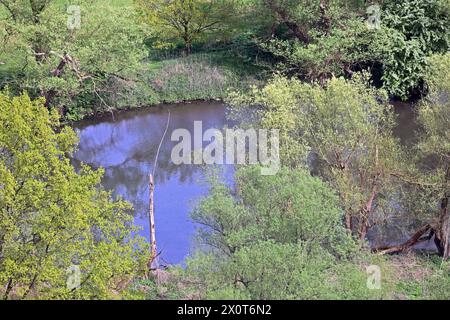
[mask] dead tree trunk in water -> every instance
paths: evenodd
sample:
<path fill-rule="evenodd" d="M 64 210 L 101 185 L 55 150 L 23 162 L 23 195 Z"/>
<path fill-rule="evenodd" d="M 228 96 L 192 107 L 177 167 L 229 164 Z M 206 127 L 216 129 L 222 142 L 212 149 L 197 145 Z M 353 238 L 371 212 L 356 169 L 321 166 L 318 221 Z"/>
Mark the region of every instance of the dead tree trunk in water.
<path fill-rule="evenodd" d="M 150 236 L 151 252 L 149 264 L 149 269 L 154 269 L 158 268 L 157 249 L 155 229 L 154 206 L 154 181 L 153 174 L 149 174 L 149 206 L 150 204 L 149 211 L 149 220 Z"/>
<path fill-rule="evenodd" d="M 154 178 L 156 170 L 159 153 L 164 139 L 168 130 L 170 121 L 170 112 L 169 110 L 166 126 L 158 147 L 155 157 L 154 163 L 152 171 L 149 176 L 149 218 L 150 240 L 151 250 L 150 255 L 150 259 L 148 265 L 149 269 L 152 270 L 159 269 L 158 254 L 157 250 L 156 237 L 155 219 L 154 210 L 154 195 L 155 185 Z"/>
<path fill-rule="evenodd" d="M 412 237 L 402 244 L 400 245 L 383 248 L 376 249 L 372 250 L 380 254 L 391 254 L 398 253 L 406 251 L 410 249 L 415 245 L 425 240 L 430 240 L 433 234 L 433 230 L 429 224 L 426 224 L 417 231 L 416 232 Z M 429 231 L 431 232 L 429 236 L 424 238 L 422 237 Z"/>
<path fill-rule="evenodd" d="M 450 245 L 449 241 L 450 235 L 450 223 L 449 200 L 448 196 L 441 200 L 441 209 L 438 223 L 433 225 L 427 224 L 416 231 L 414 235 L 406 242 L 400 245 L 373 250 L 381 254 L 389 254 L 403 252 L 409 250 L 415 245 L 421 242 L 430 240 L 434 237 L 434 242 L 437 248 L 439 255 L 445 258 L 450 258 Z M 429 235 L 424 237 L 424 236 L 429 230 Z"/>

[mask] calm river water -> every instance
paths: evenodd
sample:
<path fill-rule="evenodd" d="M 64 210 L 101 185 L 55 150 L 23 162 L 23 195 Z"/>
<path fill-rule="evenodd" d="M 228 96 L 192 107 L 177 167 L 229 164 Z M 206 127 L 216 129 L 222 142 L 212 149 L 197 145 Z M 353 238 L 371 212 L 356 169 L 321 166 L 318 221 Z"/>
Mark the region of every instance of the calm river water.
<path fill-rule="evenodd" d="M 156 152 L 167 122 L 168 110 L 171 111 L 170 125 L 160 151 L 155 178 L 155 219 L 158 250 L 162 251 L 161 258 L 168 263 L 180 263 L 191 252 L 196 225 L 189 218 L 190 211 L 201 196 L 207 194 L 208 186 L 204 180 L 204 169 L 197 165 L 174 165 L 170 158 L 172 148 L 177 142 L 171 142 L 171 132 L 178 128 L 185 128 L 193 134 L 194 121 L 202 121 L 203 131 L 212 128 L 222 129 L 227 123 L 225 114 L 226 108 L 221 102 L 197 102 L 196 103 L 146 108 L 117 113 L 113 121 L 111 114 L 99 119 L 78 122 L 74 126 L 80 138 L 79 147 L 73 160 L 77 167 L 82 161 L 96 168 L 101 167 L 105 169 L 103 185 L 133 204 L 135 211 L 135 223 L 143 228 L 140 234 L 149 239 L 149 223 L 148 219 L 149 201 L 148 177 L 151 172 Z M 224 176 L 227 181 L 232 181 L 233 167 L 224 166 Z"/>
<path fill-rule="evenodd" d="M 182 263 L 185 257 L 191 252 L 196 226 L 189 218 L 189 214 L 199 198 L 207 193 L 208 187 L 204 180 L 204 168 L 196 165 L 174 165 L 170 158 L 172 148 L 177 143 L 170 140 L 173 129 L 186 128 L 193 135 L 194 121 L 202 121 L 204 131 L 210 128 L 220 129 L 229 124 L 226 119 L 226 106 L 219 102 L 197 102 L 189 104 L 168 105 L 121 112 L 115 115 L 115 119 L 110 115 L 100 118 L 78 122 L 74 126 L 80 138 L 79 149 L 73 160 L 77 167 L 82 161 L 96 168 L 103 167 L 105 171 L 103 182 L 104 186 L 133 204 L 135 211 L 135 224 L 142 227 L 141 235 L 149 239 L 149 223 L 148 219 L 149 201 L 148 175 L 152 170 L 155 155 L 166 125 L 168 110 L 172 111 L 169 128 L 161 148 L 156 172 L 155 205 L 156 232 L 158 247 L 162 252 L 163 261 L 173 264 Z M 406 145 L 414 139 L 414 132 L 417 127 L 414 121 L 414 116 L 411 105 L 404 103 L 394 103 L 398 118 L 398 126 L 394 132 Z M 369 239 L 375 245 L 380 245 L 379 241 L 393 243 L 403 240 L 409 236 L 392 229 L 381 238 L 377 237 Z M 224 178 L 227 182 L 232 183 L 233 167 L 224 166 Z"/>

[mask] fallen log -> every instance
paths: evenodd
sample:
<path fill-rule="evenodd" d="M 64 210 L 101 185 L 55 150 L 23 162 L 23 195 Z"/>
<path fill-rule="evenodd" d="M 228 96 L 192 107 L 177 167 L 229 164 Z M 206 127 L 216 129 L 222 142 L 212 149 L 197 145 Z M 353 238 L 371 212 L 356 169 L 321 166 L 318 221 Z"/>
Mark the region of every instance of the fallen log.
<path fill-rule="evenodd" d="M 434 234 L 434 231 L 431 226 L 432 225 L 426 224 L 416 231 L 412 237 L 405 242 L 401 244 L 396 246 L 392 246 L 381 248 L 373 249 L 374 252 L 381 255 L 386 254 L 393 254 L 407 251 L 417 244 L 424 241 L 430 240 Z M 430 230 L 430 234 L 424 238 L 423 237 Z"/>

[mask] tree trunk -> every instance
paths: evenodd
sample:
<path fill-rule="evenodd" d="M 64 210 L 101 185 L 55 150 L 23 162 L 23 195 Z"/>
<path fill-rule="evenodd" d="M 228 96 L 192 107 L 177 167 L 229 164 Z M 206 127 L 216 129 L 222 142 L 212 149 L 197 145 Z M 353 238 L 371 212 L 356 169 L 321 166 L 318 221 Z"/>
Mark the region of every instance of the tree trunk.
<path fill-rule="evenodd" d="M 362 210 L 361 209 L 360 216 L 361 216 L 359 230 L 359 237 L 361 242 L 365 240 L 367 233 L 369 225 L 369 218 L 372 212 L 374 200 L 378 192 L 377 178 L 373 181 L 371 193 L 369 198 L 366 204 Z"/>
<path fill-rule="evenodd" d="M 437 248 L 440 255 L 446 258 L 450 257 L 450 246 L 449 242 L 450 232 L 450 211 L 449 204 L 450 194 L 448 189 L 444 189 L 444 196 L 441 202 L 440 214 L 438 224 L 435 231 L 435 238 L 434 240 Z M 450 181 L 450 166 L 449 164 L 446 171 L 444 188 L 447 188 L 447 186 Z"/>
<path fill-rule="evenodd" d="M 321 0 L 319 5 L 321 14 L 320 25 L 322 30 L 328 35 L 330 31 L 331 27 L 331 20 L 328 15 L 328 1 L 324 0 Z"/>
<path fill-rule="evenodd" d="M 9 295 L 11 291 L 13 288 L 13 279 L 11 278 L 9 278 L 6 288 L 4 295 L 3 300 L 7 300 L 9 299 Z"/>
<path fill-rule="evenodd" d="M 72 61 L 72 59 L 69 55 L 65 54 L 61 59 L 58 65 L 55 69 L 51 71 L 51 75 L 58 78 L 61 77 L 62 72 L 66 65 L 68 63 Z M 45 106 L 48 108 L 50 105 L 57 92 L 52 89 L 44 93 L 45 101 Z"/>
<path fill-rule="evenodd" d="M 154 269 L 158 267 L 157 254 L 156 236 L 155 229 L 154 206 L 154 181 L 153 174 L 150 174 L 149 179 L 149 206 L 150 204 L 149 213 L 149 224 L 150 234 L 151 252 L 149 264 L 149 269 Z"/>
<path fill-rule="evenodd" d="M 439 253 L 442 257 L 446 258 L 450 257 L 450 246 L 449 242 L 450 232 L 450 218 L 448 210 L 449 204 L 449 199 L 448 197 L 441 200 L 441 210 L 438 225 L 435 231 L 435 237 L 434 241 L 436 245 L 437 249 Z"/>
<path fill-rule="evenodd" d="M 192 50 L 192 46 L 191 39 L 187 36 L 186 35 L 183 39 L 185 44 L 184 52 L 185 56 L 189 56 L 190 55 Z"/>
<path fill-rule="evenodd" d="M 348 213 L 348 211 L 345 215 L 345 224 L 347 229 L 352 233 L 353 229 L 352 222 L 352 217 L 351 213 Z"/>

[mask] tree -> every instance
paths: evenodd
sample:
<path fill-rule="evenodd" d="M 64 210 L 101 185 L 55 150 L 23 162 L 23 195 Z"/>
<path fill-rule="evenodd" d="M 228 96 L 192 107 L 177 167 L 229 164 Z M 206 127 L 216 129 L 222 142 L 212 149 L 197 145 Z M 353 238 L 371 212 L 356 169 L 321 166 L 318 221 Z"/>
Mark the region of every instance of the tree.
<path fill-rule="evenodd" d="M 450 6 L 447 0 L 433 0 L 371 1 L 371 5 L 378 5 L 378 9 L 370 10 L 371 6 L 365 1 L 328 1 L 324 0 L 306 1 L 276 0 L 260 0 L 261 4 L 272 11 L 272 37 L 260 36 L 259 44 L 262 50 L 272 56 L 272 69 L 288 76 L 295 76 L 307 81 L 319 81 L 323 84 L 329 78 L 343 76 L 350 78 L 355 71 L 370 70 L 377 85 L 382 86 L 390 95 L 406 99 L 415 93 L 420 93 L 423 85 L 427 57 L 435 53 L 444 53 L 449 49 Z M 379 28 L 368 28 L 367 23 L 374 14 L 379 20 Z"/>
<path fill-rule="evenodd" d="M 161 40 L 180 39 L 183 41 L 186 55 L 190 54 L 194 41 L 198 39 L 206 33 L 215 30 L 223 29 L 226 25 L 228 18 L 233 15 L 233 1 L 215 0 L 136 0 L 137 5 L 142 9 L 145 20 L 153 30 L 153 31 Z"/>
<path fill-rule="evenodd" d="M 450 257 L 450 129 L 450 54 L 433 55 L 428 61 L 429 65 L 425 78 L 429 88 L 429 93 L 426 99 L 419 105 L 418 114 L 418 121 L 422 130 L 417 148 L 417 153 L 415 170 L 411 170 L 404 175 L 400 177 L 406 184 L 411 195 L 408 199 L 409 207 L 425 225 L 417 231 L 410 241 L 404 244 L 390 249 L 390 251 L 402 251 L 415 244 L 424 240 L 429 240 L 433 238 L 440 255 L 446 258 Z"/>
<path fill-rule="evenodd" d="M 310 177 L 306 171 L 284 169 L 273 176 L 261 176 L 255 167 L 249 167 L 238 171 L 235 176 L 236 182 L 236 189 L 234 197 L 232 191 L 224 185 L 212 180 L 212 188 L 209 196 L 203 199 L 191 215 L 194 221 L 206 227 L 205 233 L 200 229 L 200 236 L 202 242 L 228 255 L 251 242 L 271 240 L 282 243 L 295 243 L 299 241 L 306 243 L 314 243 L 319 245 L 329 252 L 340 252 L 339 245 L 351 241 L 346 231 L 341 226 L 342 212 L 336 207 L 337 198 L 319 179 Z"/>
<path fill-rule="evenodd" d="M 0 2 L 1 11 L 7 16 L 0 23 L 1 44 L 0 59 L 4 64 L 1 68 L 6 71 L 0 73 L 0 88 L 7 86 L 17 94 L 25 90 L 33 97 L 45 96 L 47 107 L 57 107 L 62 115 L 71 120 L 79 119 L 88 113 L 100 111 L 110 111 L 120 107 L 146 103 L 148 91 L 138 77 L 143 67 L 142 61 L 147 54 L 143 41 L 144 37 L 144 26 L 139 23 L 132 7 L 124 8 L 84 0 L 78 1 L 75 7 L 64 6 L 55 1 L 47 0 L 5 0 Z M 78 13 L 80 20 L 78 26 Z"/>
<path fill-rule="evenodd" d="M 383 86 L 393 95 L 400 97 L 405 100 L 415 91 L 421 90 L 424 83 L 424 76 L 426 72 L 427 57 L 437 53 L 446 53 L 450 47 L 450 36 L 448 31 L 450 27 L 450 3 L 446 0 L 408 0 L 396 1 L 390 0 L 383 3 L 382 26 L 390 36 L 388 41 L 380 46 L 383 52 L 381 57 Z"/>
<path fill-rule="evenodd" d="M 70 163 L 68 155 L 73 152 L 77 137 L 72 129 L 59 127 L 58 114 L 47 110 L 42 99 L 32 101 L 26 94 L 13 98 L 2 92 L 0 96 L 0 294 L 3 299 L 47 298 L 70 299 L 108 298 L 118 294 L 135 275 L 139 274 L 146 262 L 146 247 L 140 238 L 135 235 L 129 203 L 118 200 L 113 200 L 110 193 L 103 190 L 100 185 L 102 170 L 94 171 L 85 165 L 78 174 Z M 66 285 L 70 268 L 80 270 L 80 282 L 74 281 L 72 287 Z"/>
<path fill-rule="evenodd" d="M 249 105 L 255 106 L 259 126 L 268 129 L 280 129 L 280 153 L 282 162 L 291 167 L 307 167 L 330 183 L 340 196 L 341 205 L 345 211 L 345 221 L 347 229 L 352 231 L 361 241 L 365 240 L 368 230 L 373 226 L 383 223 L 392 209 L 389 203 L 397 184 L 391 173 L 400 169 L 404 161 L 403 154 L 398 142 L 392 135 L 395 119 L 390 106 L 381 101 L 387 96 L 382 92 L 367 86 L 360 76 L 355 76 L 353 80 L 331 79 L 323 87 L 318 84 L 307 84 L 294 79 L 288 79 L 278 76 L 261 89 L 254 89 L 250 96 L 235 94 L 230 97 L 230 103 L 235 110 L 247 109 Z"/>
<path fill-rule="evenodd" d="M 271 37 L 261 37 L 259 44 L 262 50 L 272 55 L 273 69 L 288 76 L 295 76 L 303 79 L 323 82 L 333 76 L 349 76 L 354 72 L 371 67 L 378 61 L 379 53 L 374 48 L 374 40 L 377 36 L 377 31 L 367 28 L 365 19 L 367 6 L 363 1 L 326 1 L 322 0 L 310 1 L 262 0 L 258 1 L 273 12 L 272 33 Z"/>
<path fill-rule="evenodd" d="M 439 254 L 446 258 L 450 257 L 450 210 L 449 206 L 450 192 L 450 137 L 448 129 L 450 125 L 450 102 L 449 98 L 450 88 L 450 54 L 434 55 L 427 60 L 428 67 L 425 76 L 429 92 L 426 98 L 418 104 L 417 121 L 420 127 L 418 134 L 418 144 L 414 145 L 410 165 L 405 168 L 402 173 L 396 176 L 403 184 L 405 198 L 401 205 L 418 221 L 422 223 L 421 227 L 415 230 L 411 237 L 403 243 L 385 248 L 380 248 L 382 253 L 395 253 L 409 250 L 413 246 L 421 242 L 433 239 Z"/>
<path fill-rule="evenodd" d="M 374 292 L 366 288 L 366 277 L 364 271 L 358 267 L 358 263 L 364 263 L 364 259 L 358 255 L 356 244 L 342 225 L 343 212 L 338 205 L 338 198 L 328 186 L 317 178 L 311 177 L 306 171 L 283 168 L 275 176 L 261 176 L 258 167 L 241 167 L 236 174 L 236 188 L 230 188 L 213 178 L 209 195 L 203 198 L 192 213 L 192 218 L 201 225 L 198 236 L 200 248 L 206 249 L 187 261 L 187 270 L 173 270 L 169 281 L 160 285 L 153 293 L 160 298 L 177 296 L 183 298 L 189 297 L 219 299 L 326 299 L 367 298 L 382 295 L 382 291 Z"/>
<path fill-rule="evenodd" d="M 352 18 L 345 21 L 345 28 L 337 27 L 331 28 L 326 34 L 316 37 L 307 44 L 296 40 L 275 38 L 265 42 L 260 42 L 260 47 L 274 56 L 276 63 L 274 67 L 275 70 L 289 76 L 294 76 L 307 81 L 318 81 L 323 85 L 329 78 L 344 76 L 349 77 L 355 72 L 367 69 L 374 68 L 383 56 L 383 51 L 379 48 L 385 48 L 379 43 L 383 43 L 387 36 L 383 31 L 372 30 L 367 28 L 365 21 L 358 18 Z"/>

